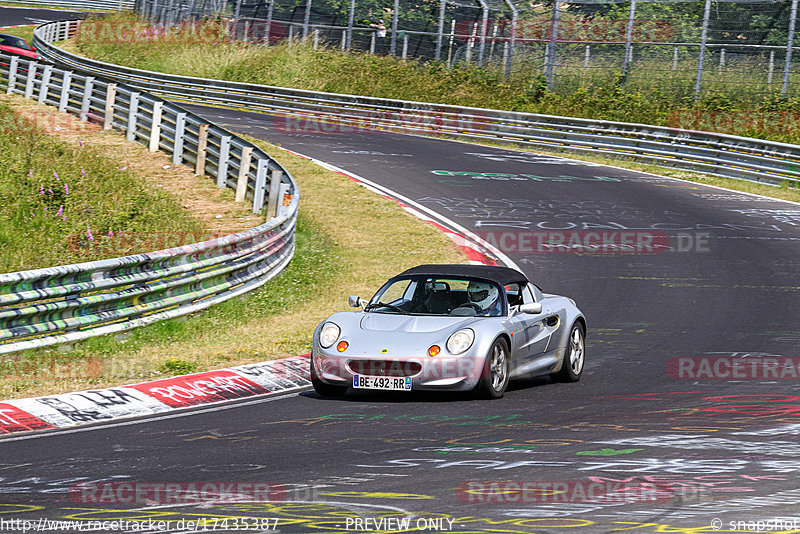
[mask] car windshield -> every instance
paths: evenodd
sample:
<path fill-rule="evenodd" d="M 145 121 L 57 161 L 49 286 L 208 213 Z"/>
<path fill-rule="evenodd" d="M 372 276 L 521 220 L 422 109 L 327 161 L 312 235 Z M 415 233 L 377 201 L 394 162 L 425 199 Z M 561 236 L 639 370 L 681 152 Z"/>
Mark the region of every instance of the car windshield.
<path fill-rule="evenodd" d="M 0 35 L 0 45 L 14 47 L 26 50 L 31 50 L 30 48 L 24 39 L 15 36 L 7 35 Z"/>
<path fill-rule="evenodd" d="M 367 306 L 366 311 L 391 314 L 450 316 L 499 316 L 505 313 L 504 293 L 497 283 L 479 279 L 455 277 L 409 276 L 391 279 L 378 291 Z"/>

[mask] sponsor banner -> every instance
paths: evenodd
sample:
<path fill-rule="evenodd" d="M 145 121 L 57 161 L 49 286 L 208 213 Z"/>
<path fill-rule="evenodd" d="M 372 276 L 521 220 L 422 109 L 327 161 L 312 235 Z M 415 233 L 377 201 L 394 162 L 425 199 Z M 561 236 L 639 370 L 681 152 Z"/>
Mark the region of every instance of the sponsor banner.
<path fill-rule="evenodd" d="M 668 360 L 666 370 L 669 377 L 674 379 L 739 380 L 800 380 L 800 358 L 777 356 L 743 357 L 725 356 L 703 357 L 675 357 Z"/>
<path fill-rule="evenodd" d="M 66 427 L 89 423 L 106 421 L 122 417 L 159 413 L 169 409 L 167 405 L 136 390 L 129 387 L 120 387 L 63 394 L 37 398 L 12 401 L 14 405 L 32 414 L 55 427 Z"/>
<path fill-rule="evenodd" d="M 185 407 L 242 398 L 269 393 L 268 389 L 239 374 L 229 370 L 218 370 L 166 379 L 129 386 L 172 407 Z"/>
<path fill-rule="evenodd" d="M 270 482 L 235 481 L 215 482 L 172 482 L 156 481 L 150 482 L 122 481 L 94 482 L 79 483 L 70 487 L 69 496 L 72 502 L 78 504 L 146 505 L 167 504 L 227 503 L 246 502 L 268 502 L 285 501 L 287 497 L 287 489 L 284 485 Z"/>
<path fill-rule="evenodd" d="M 0 403 L 0 434 L 37 430 L 41 430 L 53 428 L 52 425 L 21 409 L 11 404 L 5 403 Z"/>
<path fill-rule="evenodd" d="M 257 384 L 270 391 L 286 390 L 310 385 L 309 364 L 309 354 L 280 360 L 261 362 L 227 369 Z"/>
<path fill-rule="evenodd" d="M 669 502 L 676 493 L 668 486 L 655 483 L 600 481 L 584 480 L 556 481 L 500 480 L 488 481 L 463 481 L 457 488 L 457 497 L 463 503 L 531 503 L 562 504 L 581 503 L 612 504 Z"/>

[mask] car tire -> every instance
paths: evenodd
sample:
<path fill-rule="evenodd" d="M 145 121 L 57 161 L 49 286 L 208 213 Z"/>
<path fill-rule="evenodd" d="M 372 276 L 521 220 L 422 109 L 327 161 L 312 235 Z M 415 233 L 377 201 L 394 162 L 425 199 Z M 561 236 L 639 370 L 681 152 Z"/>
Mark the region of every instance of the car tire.
<path fill-rule="evenodd" d="M 580 380 L 583 370 L 585 362 L 585 330 L 583 326 L 580 322 L 575 322 L 571 327 L 563 362 L 560 370 L 552 375 L 553 379 L 560 382 L 576 382 Z"/>
<path fill-rule="evenodd" d="M 510 367 L 508 345 L 504 338 L 498 338 L 494 342 L 489 350 L 484 362 L 482 375 L 478 387 L 478 392 L 483 398 L 490 399 L 497 399 L 502 398 L 508 384 Z"/>
<path fill-rule="evenodd" d="M 312 357 L 310 364 L 310 375 L 313 388 L 318 395 L 325 397 L 339 397 L 345 394 L 349 386 L 342 386 L 331 384 L 324 382 L 317 377 Z"/>

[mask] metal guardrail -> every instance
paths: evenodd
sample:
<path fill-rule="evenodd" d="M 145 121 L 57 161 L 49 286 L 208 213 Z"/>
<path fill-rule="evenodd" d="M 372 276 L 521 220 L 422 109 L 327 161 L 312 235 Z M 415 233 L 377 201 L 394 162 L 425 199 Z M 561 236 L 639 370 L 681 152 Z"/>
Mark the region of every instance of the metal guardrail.
<path fill-rule="evenodd" d="M 173 163 L 193 165 L 197 175 L 207 174 L 215 178 L 217 186 L 235 188 L 237 200 L 252 199 L 254 213 L 267 212 L 267 222 L 250 230 L 203 242 L 119 258 L 5 274 L 0 274 L 0 354 L 74 341 L 98 335 L 122 331 L 164 319 L 189 314 L 257 288 L 281 272 L 293 256 L 299 192 L 291 175 L 265 152 L 237 136 L 168 101 L 124 85 L 29 60 L 0 54 L 0 81 L 6 90 L 79 116 L 82 120 L 102 123 L 104 128 L 125 131 L 129 140 L 147 144 L 152 152 L 159 150 L 173 154 Z"/>
<path fill-rule="evenodd" d="M 379 128 L 411 133 L 440 134 L 462 138 L 497 140 L 580 153 L 613 156 L 659 166 L 677 168 L 720 176 L 773 183 L 789 182 L 795 185 L 800 184 L 800 146 L 731 135 L 638 124 L 553 116 L 328 93 L 198 78 L 154 72 L 105 63 L 66 52 L 51 44 L 77 32 L 80 21 L 44 24 L 35 30 L 34 42 L 40 53 L 50 59 L 85 71 L 118 79 L 132 86 L 167 98 L 214 105 L 245 107 L 249 110 L 281 114 L 296 119 L 284 121 L 280 126 L 287 128 L 321 128 L 330 123 L 366 129 Z"/>
<path fill-rule="evenodd" d="M 28 6 L 37 7 L 45 9 L 52 8 L 57 8 L 81 10 L 132 10 L 135 6 L 135 0 L 47 0 L 46 2 L 33 0 L 3 0 L 3 3 L 10 4 L 18 4 L 24 6 Z"/>

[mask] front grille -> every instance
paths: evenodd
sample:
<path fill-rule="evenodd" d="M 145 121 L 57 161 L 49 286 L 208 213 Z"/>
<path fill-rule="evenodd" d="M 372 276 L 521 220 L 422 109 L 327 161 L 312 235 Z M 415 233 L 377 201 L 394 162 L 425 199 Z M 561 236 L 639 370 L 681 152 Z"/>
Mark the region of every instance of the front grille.
<path fill-rule="evenodd" d="M 355 374 L 374 376 L 397 377 L 413 376 L 421 372 L 422 366 L 420 362 L 414 361 L 380 360 L 351 360 L 348 365 L 351 372 Z"/>

